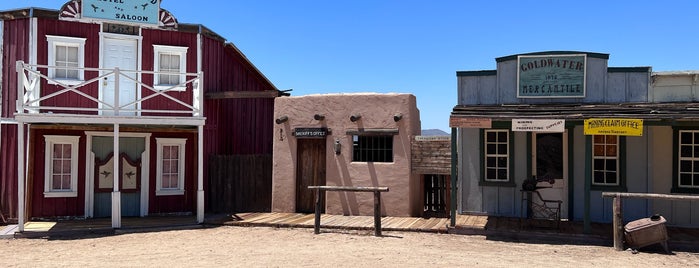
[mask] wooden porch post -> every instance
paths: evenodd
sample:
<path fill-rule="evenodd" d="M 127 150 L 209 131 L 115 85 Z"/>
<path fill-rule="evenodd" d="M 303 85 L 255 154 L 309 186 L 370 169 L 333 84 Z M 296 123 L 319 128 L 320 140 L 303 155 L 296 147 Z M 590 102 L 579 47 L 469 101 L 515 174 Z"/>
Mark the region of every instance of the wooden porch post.
<path fill-rule="evenodd" d="M 586 134 L 585 139 L 585 166 L 584 189 L 584 202 L 583 229 L 583 233 L 587 234 L 591 234 L 591 215 L 590 217 L 591 209 L 591 193 L 592 171 L 592 136 Z"/>
<path fill-rule="evenodd" d="M 452 128 L 451 131 L 451 176 L 450 180 L 451 184 L 450 207 L 450 226 L 454 227 L 456 223 L 456 219 L 457 195 L 457 175 L 458 158 L 457 141 L 457 128 Z"/>
<path fill-rule="evenodd" d="M 25 160 L 24 151 L 24 122 L 19 122 L 17 126 L 17 154 L 18 158 L 17 160 L 18 166 L 17 164 L 18 171 L 17 175 L 18 183 L 18 224 L 19 232 L 23 232 L 25 223 L 25 165 L 24 158 Z"/>
<path fill-rule="evenodd" d="M 624 233 L 623 229 L 622 208 L 621 196 L 618 192 L 613 199 L 613 224 L 614 244 L 614 248 L 619 251 L 624 251 L 623 240 Z"/>
<path fill-rule="evenodd" d="M 113 167 L 113 190 L 111 198 L 112 198 L 112 228 L 121 228 L 121 195 L 119 187 L 119 167 L 120 161 L 115 160 Z M 114 159 L 119 159 L 119 124 L 114 124 L 113 145 L 113 151 Z"/>
<path fill-rule="evenodd" d="M 197 223 L 203 223 L 205 218 L 204 207 L 204 198 L 203 175 L 203 147 L 204 149 L 203 140 L 204 135 L 203 130 L 203 124 L 198 127 L 198 144 L 197 153 L 198 157 L 197 164 L 198 162 L 197 189 Z"/>

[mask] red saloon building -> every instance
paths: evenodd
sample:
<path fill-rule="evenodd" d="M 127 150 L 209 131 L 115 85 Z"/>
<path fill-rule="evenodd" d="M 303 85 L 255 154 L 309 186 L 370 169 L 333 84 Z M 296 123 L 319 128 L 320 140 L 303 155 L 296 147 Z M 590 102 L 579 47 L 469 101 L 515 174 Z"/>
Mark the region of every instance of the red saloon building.
<path fill-rule="evenodd" d="M 196 215 L 198 223 L 203 221 L 208 183 L 207 157 L 219 154 L 271 154 L 271 147 L 274 100 L 281 93 L 235 46 L 202 25 L 179 23 L 171 13 L 160 8 L 160 1 L 117 1 L 71 0 L 57 10 L 29 8 L 0 12 L 0 48 L 2 53 L 0 81 L 0 210 L 5 218 L 17 219 L 21 232 L 26 221 L 35 218 L 76 218 L 111 217 L 113 228 L 121 228 L 121 217 L 166 214 Z"/>

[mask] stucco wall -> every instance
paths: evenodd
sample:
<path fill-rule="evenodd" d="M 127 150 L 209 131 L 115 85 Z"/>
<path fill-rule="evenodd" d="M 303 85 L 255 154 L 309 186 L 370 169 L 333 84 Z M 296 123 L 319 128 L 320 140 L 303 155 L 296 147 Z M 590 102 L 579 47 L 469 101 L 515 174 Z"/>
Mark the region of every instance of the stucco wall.
<path fill-rule="evenodd" d="M 411 174 L 410 161 L 411 157 L 410 142 L 413 137 L 420 134 L 420 120 L 415 96 L 407 94 L 356 93 L 358 94 L 327 94 L 276 98 L 274 117 L 288 116 L 288 120 L 281 124 L 274 123 L 273 155 L 272 212 L 296 212 L 296 189 L 297 138 L 292 136 L 294 128 L 328 128 L 329 132 L 326 138 L 326 185 L 357 186 L 389 186 L 389 192 L 382 194 L 382 214 L 390 216 L 415 216 L 421 214 L 422 196 L 419 176 Z M 393 141 L 393 163 L 368 162 L 352 162 L 352 135 L 347 130 L 398 129 Z M 326 196 L 326 213 L 348 215 L 373 215 L 373 193 L 337 192 L 328 192 Z M 335 154 L 333 145 L 337 139 L 341 144 L 341 154 Z M 350 116 L 357 113 L 363 117 L 354 123 L 349 120 Z M 325 120 L 314 120 L 314 114 L 325 114 Z M 395 123 L 394 115 L 400 113 L 404 116 Z"/>

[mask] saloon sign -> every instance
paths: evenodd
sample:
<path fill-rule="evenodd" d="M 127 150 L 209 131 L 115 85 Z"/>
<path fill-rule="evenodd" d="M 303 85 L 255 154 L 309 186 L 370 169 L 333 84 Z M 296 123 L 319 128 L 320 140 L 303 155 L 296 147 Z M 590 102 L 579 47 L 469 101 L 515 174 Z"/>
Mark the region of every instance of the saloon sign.
<path fill-rule="evenodd" d="M 82 13 L 83 17 L 137 23 L 154 24 L 158 24 L 159 20 L 160 0 L 82 0 Z"/>
<path fill-rule="evenodd" d="M 518 57 L 518 85 L 517 98 L 581 98 L 585 97 L 585 87 L 586 55 L 582 54 L 576 55 L 555 55 L 533 56 L 524 55 Z"/>

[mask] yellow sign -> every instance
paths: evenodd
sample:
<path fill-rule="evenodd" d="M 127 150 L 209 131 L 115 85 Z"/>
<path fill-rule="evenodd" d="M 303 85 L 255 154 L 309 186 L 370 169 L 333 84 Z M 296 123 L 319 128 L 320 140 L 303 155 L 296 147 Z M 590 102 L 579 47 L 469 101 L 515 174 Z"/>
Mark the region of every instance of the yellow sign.
<path fill-rule="evenodd" d="M 642 136 L 643 132 L 643 119 L 634 119 L 612 118 L 592 118 L 584 120 L 584 135 L 607 135 L 630 136 Z"/>

